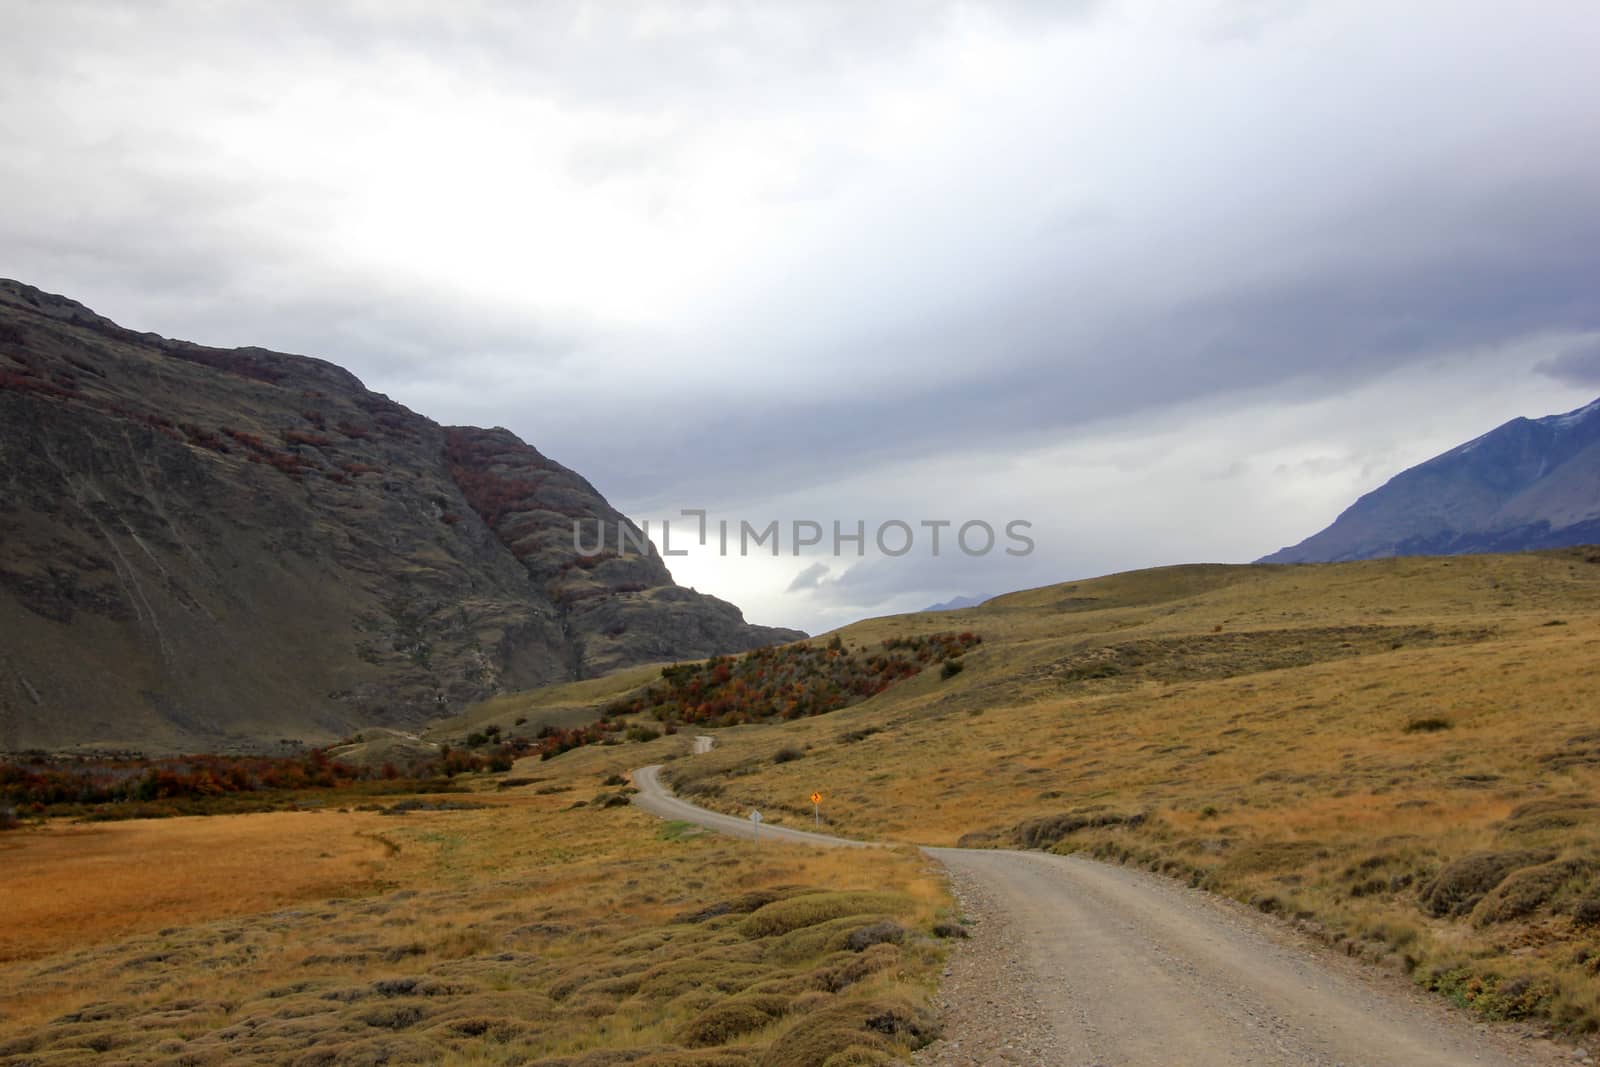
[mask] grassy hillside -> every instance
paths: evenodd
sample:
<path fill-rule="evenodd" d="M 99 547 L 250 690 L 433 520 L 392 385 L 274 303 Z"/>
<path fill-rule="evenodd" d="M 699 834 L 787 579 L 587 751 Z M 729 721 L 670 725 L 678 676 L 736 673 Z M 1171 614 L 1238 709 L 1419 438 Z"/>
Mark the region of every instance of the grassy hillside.
<path fill-rule="evenodd" d="M 422 735 L 423 739 L 434 742 L 452 742 L 493 727 L 503 734 L 533 736 L 543 727 L 567 728 L 586 724 L 597 720 L 609 704 L 660 678 L 661 663 L 620 670 L 597 678 L 559 684 L 495 696 L 469 707 L 463 714 L 436 722 Z"/>
<path fill-rule="evenodd" d="M 838 832 L 924 843 L 1022 845 L 1091 853 L 1146 864 L 1310 924 L 1354 953 L 1381 960 L 1489 1016 L 1546 1015 L 1579 1030 L 1600 1024 L 1600 719 L 1594 699 L 1600 664 L 1600 552 L 1582 549 L 1518 556 L 1388 560 L 1326 566 L 1192 566 L 1138 572 L 1013 594 L 972 610 L 871 620 L 840 632 L 850 648 L 897 635 L 970 628 L 984 638 L 953 677 L 931 669 L 864 704 L 823 718 L 718 731 L 719 751 L 672 765 L 672 781 L 710 806 L 810 820 L 809 793 L 823 791 L 825 820 Z"/>

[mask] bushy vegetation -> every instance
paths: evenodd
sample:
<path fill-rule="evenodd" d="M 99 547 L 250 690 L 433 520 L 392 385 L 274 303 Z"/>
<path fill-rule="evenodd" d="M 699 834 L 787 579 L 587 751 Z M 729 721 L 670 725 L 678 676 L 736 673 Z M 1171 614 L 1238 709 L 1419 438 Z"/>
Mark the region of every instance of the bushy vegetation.
<path fill-rule="evenodd" d="M 435 791 L 458 774 L 509 771 L 516 757 L 528 751 L 531 742 L 520 738 L 481 752 L 441 747 L 436 754 L 409 760 L 403 764 L 358 765 L 331 758 L 325 750 L 314 749 L 293 757 L 195 755 L 158 759 L 136 757 L 62 758 L 41 754 L 0 763 L 0 807 L 28 815 L 85 815 L 95 819 L 239 811 L 261 806 L 276 806 L 271 797 L 334 789 L 362 793 Z"/>
<path fill-rule="evenodd" d="M 981 643 L 982 638 L 971 632 L 888 638 L 872 649 L 849 650 L 837 639 L 825 645 L 802 643 L 764 647 L 739 656 L 718 656 L 706 661 L 662 667 L 661 681 L 639 695 L 612 703 L 598 722 L 567 729 L 548 727 L 539 734 L 539 752 L 545 759 L 587 744 L 614 744 L 642 729 L 622 722 L 627 716 L 648 716 L 663 724 L 662 731 L 670 734 L 685 726 L 717 728 L 751 723 L 794 720 L 836 711 L 863 701 L 916 674 L 934 662 L 960 662 L 958 657 Z"/>
<path fill-rule="evenodd" d="M 847 650 L 841 645 L 817 646 L 801 643 L 757 649 L 740 657 L 722 656 L 700 663 L 676 665 L 662 669 L 663 683 L 652 687 L 643 695 L 612 706 L 611 714 L 647 714 L 667 724 L 719 727 L 775 720 L 792 720 L 835 711 L 867 699 L 916 674 L 931 663 L 954 658 L 982 641 L 976 634 L 964 632 L 887 639 L 874 650 Z"/>
<path fill-rule="evenodd" d="M 487 433 L 469 428 L 450 427 L 446 433 L 446 457 L 452 477 L 473 509 L 492 529 L 509 513 L 532 509 L 534 497 L 541 487 L 542 480 L 509 474 L 495 469 L 505 445 Z"/>

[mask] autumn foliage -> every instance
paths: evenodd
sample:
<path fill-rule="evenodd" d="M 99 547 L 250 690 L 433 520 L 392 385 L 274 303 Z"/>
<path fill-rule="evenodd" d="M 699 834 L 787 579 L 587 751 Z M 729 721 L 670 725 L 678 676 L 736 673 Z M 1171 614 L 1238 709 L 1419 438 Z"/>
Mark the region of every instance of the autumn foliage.
<path fill-rule="evenodd" d="M 887 639 L 872 649 L 849 650 L 837 639 L 825 645 L 799 643 L 758 649 L 740 656 L 719 656 L 703 662 L 663 667 L 661 681 L 639 696 L 612 704 L 600 721 L 576 729 L 545 729 L 536 742 L 543 759 L 585 744 L 620 742 L 625 736 L 624 716 L 648 716 L 662 723 L 665 732 L 675 732 L 680 726 L 715 727 L 797 719 L 836 711 L 874 696 L 934 663 L 953 660 L 982 642 L 975 633 L 962 632 Z"/>
<path fill-rule="evenodd" d="M 505 447 L 503 443 L 485 433 L 467 428 L 452 427 L 447 430 L 445 453 L 451 476 L 475 512 L 493 529 L 507 514 L 530 509 L 535 495 L 542 485 L 539 480 L 514 475 L 494 469 Z M 508 531 L 503 538 L 514 539 L 521 531 Z"/>
<path fill-rule="evenodd" d="M 484 751 L 471 751 L 442 746 L 435 755 L 413 760 L 401 768 L 389 763 L 377 767 L 342 762 L 319 748 L 289 757 L 195 755 L 158 759 L 136 757 L 58 758 L 41 755 L 0 763 L 0 808 L 13 808 L 24 814 L 49 814 L 64 808 L 94 816 L 115 815 L 121 806 L 139 809 L 138 814 L 172 813 L 143 806 L 175 801 L 192 802 L 239 794 L 348 789 L 362 783 L 386 782 L 392 790 L 421 789 L 459 774 L 508 771 L 517 756 L 531 750 L 531 741 L 514 739 Z M 184 804 L 181 811 L 203 810 Z"/>

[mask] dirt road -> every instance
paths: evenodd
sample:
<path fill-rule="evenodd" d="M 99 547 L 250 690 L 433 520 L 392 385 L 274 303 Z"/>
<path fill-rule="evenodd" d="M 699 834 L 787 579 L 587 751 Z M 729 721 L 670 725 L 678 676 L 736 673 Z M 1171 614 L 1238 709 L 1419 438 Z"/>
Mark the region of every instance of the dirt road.
<path fill-rule="evenodd" d="M 659 766 L 648 766 L 633 772 L 632 780 L 639 793 L 632 799 L 635 804 L 663 818 L 690 822 L 733 836 L 762 840 L 781 839 L 800 843 L 839 847 L 867 847 L 867 843 L 803 831 L 756 823 L 752 820 L 714 812 L 695 806 L 673 795 L 658 779 Z"/>
<path fill-rule="evenodd" d="M 984 945 L 985 922 L 967 953 L 994 953 L 990 966 L 952 970 L 954 979 L 973 988 L 945 988 L 956 1055 L 936 1052 L 927 1063 L 1026 1062 L 1077 1067 L 1126 1065 L 1416 1067 L 1506 1067 L 1557 1062 L 1557 1050 L 1545 1042 L 1524 1043 L 1471 1022 L 1434 999 L 1377 980 L 1299 943 L 1279 925 L 1229 903 L 1150 874 L 1075 857 L 999 850 L 925 849 L 951 873 L 966 906 L 971 895 L 1005 934 L 999 944 Z M 749 838 L 750 822 L 702 809 L 671 795 L 652 766 L 635 772 L 636 803 L 652 813 Z M 813 844 L 860 847 L 865 843 L 764 825 L 758 835 Z M 1012 1010 L 1032 1020 L 1033 1034 L 1012 1036 L 1002 1020 Z M 1005 1042 L 1032 1050 L 1021 1058 L 995 1046 Z M 984 1013 L 1002 1015 L 1001 1027 L 987 1026 Z M 987 1037 L 962 1036 L 966 1023 Z"/>

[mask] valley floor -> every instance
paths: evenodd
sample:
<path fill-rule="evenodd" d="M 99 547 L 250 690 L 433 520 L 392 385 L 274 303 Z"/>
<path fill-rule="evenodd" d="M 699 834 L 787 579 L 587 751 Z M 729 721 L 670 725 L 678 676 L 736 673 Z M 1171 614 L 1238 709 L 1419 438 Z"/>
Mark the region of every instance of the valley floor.
<path fill-rule="evenodd" d="M 935 1024 L 927 1006 L 944 947 L 927 932 L 951 905 L 935 870 L 913 850 L 880 850 L 847 859 L 834 850 L 764 842 L 759 847 L 649 817 L 624 803 L 607 772 L 531 775 L 503 791 L 485 777 L 474 795 L 418 798 L 425 807 L 402 814 L 338 810 L 141 820 L 91 825 L 50 822 L 0 835 L 0 890 L 5 910 L 0 968 L 0 1065 L 87 1063 L 318 1065 L 424 1063 L 590 1067 L 626 1063 L 647 1067 L 808 1067 L 817 1055 L 854 1050 L 852 1063 L 884 1063 L 931 1038 Z M 466 807 L 427 811 L 441 800 Z"/>

